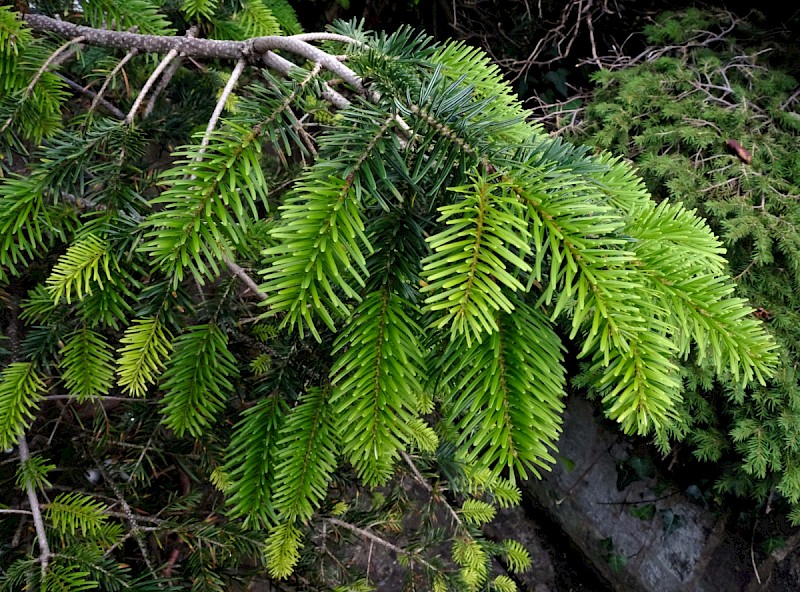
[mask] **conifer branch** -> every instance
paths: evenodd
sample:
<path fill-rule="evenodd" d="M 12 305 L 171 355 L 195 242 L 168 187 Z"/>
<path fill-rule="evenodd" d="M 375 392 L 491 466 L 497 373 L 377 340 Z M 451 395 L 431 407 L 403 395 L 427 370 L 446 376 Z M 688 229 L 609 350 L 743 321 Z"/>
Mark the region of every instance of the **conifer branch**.
<path fill-rule="evenodd" d="M 75 44 L 82 42 L 86 38 L 82 36 L 78 36 L 61 45 L 45 60 L 31 80 L 23 93 L 23 101 L 28 97 L 49 66 L 53 63 L 60 54 Z M 0 133 L 5 132 L 8 127 L 12 122 L 13 118 L 13 114 L 11 114 L 0 129 Z"/>
<path fill-rule="evenodd" d="M 48 542 L 40 505 L 34 483 L 28 482 L 25 487 L 37 536 L 38 543 L 40 551 L 39 560 L 41 566 L 42 576 L 46 573 L 47 567 L 52 554 Z M 18 444 L 20 460 L 23 464 L 29 462 L 31 458 L 26 438 L 24 434 L 19 437 Z"/>

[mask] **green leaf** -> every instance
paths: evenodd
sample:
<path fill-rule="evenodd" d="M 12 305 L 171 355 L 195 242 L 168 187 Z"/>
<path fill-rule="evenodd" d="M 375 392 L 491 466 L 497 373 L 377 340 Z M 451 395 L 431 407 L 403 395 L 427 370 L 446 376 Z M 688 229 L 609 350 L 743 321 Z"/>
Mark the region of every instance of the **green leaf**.
<path fill-rule="evenodd" d="M 466 499 L 463 503 L 459 512 L 468 523 L 479 525 L 489 522 L 495 518 L 495 509 L 492 505 L 477 499 Z"/>
<path fill-rule="evenodd" d="M 260 400 L 257 404 L 243 412 L 242 418 L 235 427 L 226 455 L 225 471 L 230 481 L 226 494 L 231 515 L 243 518 L 246 526 L 253 522 L 261 526 L 277 522 L 272 493 L 274 481 L 278 436 L 288 409 L 282 398 L 277 395 L 271 395 Z"/>
<path fill-rule="evenodd" d="M 16 478 L 16 484 L 22 490 L 33 489 L 42 490 L 52 485 L 47 478 L 48 473 L 57 467 L 50 463 L 44 458 L 38 455 L 34 454 L 27 460 L 20 463 L 17 469 Z"/>
<path fill-rule="evenodd" d="M 658 510 L 658 513 L 662 520 L 663 528 L 663 536 L 666 537 L 671 535 L 676 530 L 685 526 L 686 526 L 687 522 L 684 516 L 675 513 L 669 509 Z"/>
<path fill-rule="evenodd" d="M 261 167 L 261 129 L 227 122 L 225 127 L 213 132 L 206 147 L 201 144 L 183 146 L 174 153 L 177 159 L 172 167 L 162 174 L 162 181 L 168 188 L 151 202 L 160 208 L 147 219 L 144 226 L 150 229 L 140 249 L 152 257 L 155 265 L 171 279 L 173 287 L 177 287 L 188 273 L 201 285 L 219 275 L 221 266 L 227 259 L 234 259 L 233 248 L 244 243 L 247 231 L 259 217 L 258 204 L 266 204 L 267 187 Z"/>
<path fill-rule="evenodd" d="M 517 592 L 517 587 L 514 581 L 509 577 L 504 575 L 500 575 L 495 578 L 491 583 L 491 588 L 499 592 Z"/>
<path fill-rule="evenodd" d="M 210 19 L 215 15 L 217 8 L 218 0 L 185 0 L 181 6 L 181 10 L 186 16 L 190 20 L 197 18 Z"/>
<path fill-rule="evenodd" d="M 628 560 L 629 559 L 625 556 L 617 553 L 613 553 L 608 556 L 607 561 L 610 568 L 615 572 L 619 572 L 623 570 L 627 564 Z"/>
<path fill-rule="evenodd" d="M 328 392 L 318 388 L 311 388 L 301 397 L 300 402 L 288 415 L 280 431 L 274 473 L 273 500 L 280 517 L 284 520 L 308 521 L 325 496 L 328 484 L 337 465 L 336 457 L 338 450 Z"/>
<path fill-rule="evenodd" d="M 504 557 L 510 568 L 513 572 L 518 574 L 530 570 L 532 564 L 529 552 L 525 548 L 519 541 L 509 539 L 502 542 Z"/>
<path fill-rule="evenodd" d="M 459 573 L 462 582 L 466 590 L 471 591 L 476 590 L 485 583 L 488 575 L 488 558 L 483 548 L 478 541 L 471 538 L 459 538 L 454 541 L 452 550 L 454 562 L 462 567 Z"/>
<path fill-rule="evenodd" d="M 440 206 L 438 222 L 447 224 L 445 229 L 427 239 L 433 253 L 422 261 L 425 285 L 420 292 L 426 295 L 426 310 L 440 313 L 434 323 L 435 328 L 450 327 L 454 335 L 466 334 L 468 345 L 481 339 L 483 333 L 495 333 L 498 329 L 494 318 L 498 311 L 512 313 L 514 309 L 512 302 L 504 293 L 502 286 L 512 291 L 525 290 L 517 275 L 531 270 L 525 258 L 530 251 L 530 238 L 520 202 L 514 196 L 509 183 L 476 175 L 472 184 L 448 189 L 461 198 L 451 205 Z"/>
<path fill-rule="evenodd" d="M 496 319 L 497 331 L 470 345 L 464 335 L 454 338 L 438 361 L 443 400 L 449 410 L 448 421 L 458 428 L 458 444 L 466 462 L 499 473 L 505 466 L 513 469 L 512 475 L 526 476 L 528 470 L 536 474 L 555 460 L 550 453 L 559 435 L 565 377 L 562 362 L 560 340 L 540 313 L 519 299 L 514 299 L 514 306 L 517 312 L 513 314 L 499 314 Z"/>
<path fill-rule="evenodd" d="M 645 521 L 650 521 L 654 517 L 656 509 L 655 504 L 651 503 L 636 505 L 631 507 L 629 510 L 630 515 Z"/>
<path fill-rule="evenodd" d="M 285 578 L 291 575 L 300 557 L 300 549 L 302 545 L 302 534 L 292 521 L 280 524 L 272 530 L 267 541 L 266 556 L 268 568 L 271 576 L 277 578 Z"/>

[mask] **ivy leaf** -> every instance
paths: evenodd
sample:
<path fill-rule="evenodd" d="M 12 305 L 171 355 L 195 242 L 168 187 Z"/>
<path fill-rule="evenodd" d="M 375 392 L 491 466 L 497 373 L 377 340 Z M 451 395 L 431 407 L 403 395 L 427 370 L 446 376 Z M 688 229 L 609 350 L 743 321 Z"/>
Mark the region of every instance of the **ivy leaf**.
<path fill-rule="evenodd" d="M 663 524 L 663 536 L 666 537 L 672 534 L 676 530 L 683 527 L 687 524 L 685 517 L 679 514 L 675 514 L 671 509 L 663 509 L 658 512 Z"/>
<path fill-rule="evenodd" d="M 647 504 L 639 505 L 631 507 L 629 511 L 630 515 L 645 521 L 651 520 L 655 514 L 656 509 L 654 503 L 649 503 Z"/>

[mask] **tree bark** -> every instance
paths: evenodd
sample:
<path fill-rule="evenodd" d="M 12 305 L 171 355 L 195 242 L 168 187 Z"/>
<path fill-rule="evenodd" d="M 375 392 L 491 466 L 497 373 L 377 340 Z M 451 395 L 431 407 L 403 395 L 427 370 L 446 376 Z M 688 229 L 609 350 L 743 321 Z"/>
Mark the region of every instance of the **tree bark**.
<path fill-rule="evenodd" d="M 336 40 L 348 43 L 358 42 L 345 36 L 322 33 L 305 34 L 296 36 L 275 36 L 257 37 L 244 41 L 200 39 L 187 36 L 160 36 L 93 28 L 79 25 L 37 14 L 26 14 L 23 18 L 34 31 L 53 33 L 66 39 L 82 38 L 80 42 L 91 45 L 128 50 L 136 49 L 149 53 L 166 54 L 173 50 L 195 58 L 209 58 L 238 60 L 244 58 L 254 63 L 259 62 L 270 50 L 284 50 L 320 64 L 362 93 L 363 89 L 360 78 L 334 56 L 311 45 L 308 41 L 319 40 Z"/>

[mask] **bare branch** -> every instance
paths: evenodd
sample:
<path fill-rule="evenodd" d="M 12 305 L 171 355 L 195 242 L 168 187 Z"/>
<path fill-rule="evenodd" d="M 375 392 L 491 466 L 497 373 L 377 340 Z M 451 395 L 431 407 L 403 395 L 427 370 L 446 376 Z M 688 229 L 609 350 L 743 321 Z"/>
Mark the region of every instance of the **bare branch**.
<path fill-rule="evenodd" d="M 245 60 L 240 58 L 232 72 L 227 83 L 224 88 L 211 116 L 201 142 L 200 155 L 204 153 L 217 122 L 239 78 L 243 71 L 245 64 Z"/>
<path fill-rule="evenodd" d="M 243 268 L 230 259 L 226 259 L 225 262 L 229 270 L 241 280 L 258 299 L 263 301 L 267 299 L 267 295 L 259 289 L 258 284 L 247 274 Z"/>
<path fill-rule="evenodd" d="M 121 120 L 124 119 L 125 115 L 121 110 L 107 100 L 100 98 L 99 93 L 96 93 L 87 88 L 81 86 L 70 79 L 60 74 L 55 74 L 61 79 L 73 90 L 82 94 L 93 100 L 90 110 L 94 108 L 95 105 L 99 105 L 116 118 Z"/>
<path fill-rule="evenodd" d="M 263 61 L 264 65 L 269 68 L 277 71 L 287 76 L 297 66 L 291 62 L 269 50 L 264 56 Z M 326 89 L 323 93 L 323 97 L 335 107 L 339 109 L 343 109 L 350 105 L 350 101 L 342 95 L 336 91 L 326 82 L 325 85 Z"/>
<path fill-rule="evenodd" d="M 413 560 L 433 571 L 438 571 L 436 567 L 412 553 L 395 545 L 383 538 L 369 531 L 335 518 L 331 517 L 326 519 L 331 524 L 344 528 L 397 553 L 407 556 Z"/>
<path fill-rule="evenodd" d="M 46 534 L 44 523 L 41 512 L 41 508 L 35 488 L 33 483 L 26 483 L 26 491 L 37 536 L 38 545 L 40 550 L 39 559 L 43 577 L 45 573 L 51 556 L 52 556 Z M 30 461 L 30 453 L 25 435 L 23 434 L 18 441 L 19 454 L 21 463 L 26 463 Z"/>
<path fill-rule="evenodd" d="M 133 120 L 135 115 L 144 99 L 147 95 L 150 89 L 161 74 L 168 65 L 178 54 L 178 50 L 173 48 L 166 55 L 161 61 L 146 82 L 142 88 L 124 121 L 125 124 L 130 124 Z"/>
<path fill-rule="evenodd" d="M 180 53 L 177 59 L 173 60 L 159 81 L 150 98 L 144 112 L 144 117 L 148 117 L 155 107 L 158 99 L 161 94 L 166 88 L 183 61 L 185 54 Z M 195 37 L 197 32 L 197 27 L 191 27 L 186 33 L 186 37 Z"/>
<path fill-rule="evenodd" d="M 349 68 L 340 62 L 336 57 L 309 44 L 306 40 L 318 40 L 327 39 L 359 44 L 357 40 L 347 37 L 328 34 L 309 34 L 294 36 L 273 36 L 259 37 L 244 41 L 224 41 L 192 38 L 187 36 L 170 36 L 142 35 L 129 32 L 113 31 L 82 26 L 36 14 L 25 14 L 24 19 L 33 30 L 41 32 L 51 32 L 68 39 L 78 38 L 87 44 L 129 50 L 136 49 L 150 53 L 168 54 L 174 51 L 173 57 L 179 53 L 183 53 L 187 56 L 238 60 L 243 57 L 257 61 L 270 50 L 284 50 L 312 61 L 321 63 L 323 67 L 340 77 L 360 93 L 365 93 L 361 79 Z"/>
<path fill-rule="evenodd" d="M 0 514 L 11 514 L 26 515 L 30 515 L 34 514 L 31 511 L 18 509 L 4 509 L 0 508 Z"/>
<path fill-rule="evenodd" d="M 128 61 L 138 54 L 139 49 L 132 49 L 126 53 L 126 54 L 108 75 L 104 81 L 100 89 L 97 93 L 88 111 L 89 114 L 94 110 L 102 99 L 102 96 L 110 83 L 116 75 L 124 66 Z M 124 119 L 124 114 L 120 111 L 120 115 L 119 119 Z"/>

